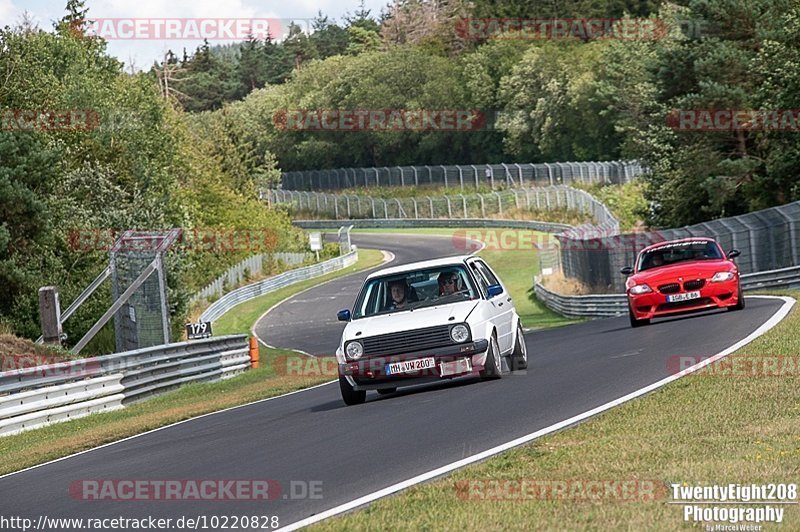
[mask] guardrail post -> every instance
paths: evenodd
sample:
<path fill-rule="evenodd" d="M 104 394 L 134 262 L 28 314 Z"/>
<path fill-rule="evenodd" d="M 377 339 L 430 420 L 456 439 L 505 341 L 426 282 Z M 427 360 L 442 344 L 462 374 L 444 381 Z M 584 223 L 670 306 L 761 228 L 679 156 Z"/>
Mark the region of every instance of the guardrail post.
<path fill-rule="evenodd" d="M 44 343 L 51 344 L 60 344 L 62 332 L 61 316 L 58 289 L 54 286 L 46 286 L 39 289 L 38 293 L 39 295 L 40 315 L 42 328 L 42 338 Z"/>
<path fill-rule="evenodd" d="M 464 187 L 463 174 L 463 170 L 460 165 L 457 165 L 457 167 L 459 174 L 460 187 L 463 193 Z"/>
<path fill-rule="evenodd" d="M 404 176 L 404 172 L 402 168 L 402 167 L 399 166 L 395 167 L 399 170 L 400 174 L 401 187 L 404 187 L 405 185 Z"/>
<path fill-rule="evenodd" d="M 417 168 L 414 166 L 412 166 L 412 169 L 414 174 L 414 178 L 415 186 L 418 186 L 419 184 Z"/>
<path fill-rule="evenodd" d="M 258 342 L 257 338 L 253 335 L 249 340 L 249 355 L 252 369 L 257 369 L 260 365 L 260 358 Z"/>
<path fill-rule="evenodd" d="M 449 188 L 447 177 L 447 170 L 445 166 L 444 165 L 440 165 L 443 171 L 443 176 L 444 180 L 445 188 Z"/>

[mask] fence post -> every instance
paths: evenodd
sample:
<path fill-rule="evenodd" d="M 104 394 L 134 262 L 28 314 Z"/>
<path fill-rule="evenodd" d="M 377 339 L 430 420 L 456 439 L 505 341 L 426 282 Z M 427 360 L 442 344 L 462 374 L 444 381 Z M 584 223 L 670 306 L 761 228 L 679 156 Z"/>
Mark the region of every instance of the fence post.
<path fill-rule="evenodd" d="M 443 171 L 443 176 L 444 180 L 445 188 L 449 188 L 447 177 L 447 170 L 445 166 L 444 165 L 440 165 Z"/>
<path fill-rule="evenodd" d="M 400 174 L 401 187 L 405 187 L 404 177 L 404 173 L 402 167 L 399 166 L 395 167 L 399 170 Z"/>
<path fill-rule="evenodd" d="M 463 173 L 463 171 L 460 165 L 457 165 L 458 170 L 459 174 L 460 187 L 463 193 L 464 188 Z"/>
<path fill-rule="evenodd" d="M 58 289 L 54 286 L 46 286 L 39 289 L 38 293 L 39 295 L 40 317 L 41 321 L 43 342 L 47 344 L 60 344 L 62 332 L 61 315 Z"/>

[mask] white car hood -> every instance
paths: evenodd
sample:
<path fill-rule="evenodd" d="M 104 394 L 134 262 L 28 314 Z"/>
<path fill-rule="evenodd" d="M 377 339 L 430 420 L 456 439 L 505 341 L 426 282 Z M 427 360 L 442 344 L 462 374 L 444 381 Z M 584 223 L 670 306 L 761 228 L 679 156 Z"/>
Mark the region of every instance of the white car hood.
<path fill-rule="evenodd" d="M 453 324 L 466 321 L 467 317 L 478 304 L 479 300 L 471 300 L 461 302 L 421 308 L 410 311 L 403 311 L 390 314 L 357 319 L 348 323 L 343 334 L 343 341 L 390 333 L 448 324 Z"/>

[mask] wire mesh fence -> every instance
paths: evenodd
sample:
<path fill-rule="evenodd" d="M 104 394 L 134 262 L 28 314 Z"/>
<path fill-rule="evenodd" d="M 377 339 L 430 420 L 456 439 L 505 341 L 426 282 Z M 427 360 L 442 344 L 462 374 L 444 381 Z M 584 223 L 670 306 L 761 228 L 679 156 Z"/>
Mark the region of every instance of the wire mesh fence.
<path fill-rule="evenodd" d="M 744 274 L 790 267 L 800 265 L 800 201 L 734 217 L 715 220 L 686 227 L 641 233 L 619 234 L 610 226 L 583 226 L 558 235 L 563 273 L 568 277 L 575 278 L 591 286 L 603 288 L 610 292 L 625 292 L 625 277 L 620 273 L 620 269 L 633 264 L 638 252 L 648 245 L 668 240 L 693 237 L 710 237 L 716 239 L 725 250 L 738 249 L 742 254 L 737 260 L 740 270 Z"/>
<path fill-rule="evenodd" d="M 572 210 L 591 217 L 601 227 L 618 232 L 619 223 L 606 206 L 585 191 L 561 185 L 536 188 L 511 189 L 486 193 L 459 194 L 439 196 L 380 198 L 367 196 L 277 189 L 263 190 L 261 198 L 271 204 L 289 204 L 299 211 L 336 219 L 435 219 L 440 218 L 455 219 L 486 218 L 510 216 L 520 211 L 539 211 Z"/>
<path fill-rule="evenodd" d="M 522 163 L 509 163 L 470 165 L 438 165 L 349 168 L 283 172 L 281 178 L 282 188 L 289 190 L 331 190 L 361 187 L 434 186 L 462 189 L 487 186 L 493 189 L 498 187 L 519 188 L 534 186 L 580 183 L 589 184 L 595 183 L 618 184 L 625 183 L 645 172 L 638 161 L 607 161 L 602 162 Z"/>
<path fill-rule="evenodd" d="M 164 260 L 166 250 L 179 234 L 178 229 L 164 232 L 126 231 L 115 243 L 110 252 L 110 271 L 112 283 L 112 295 L 115 302 L 122 299 L 122 294 L 131 289 L 135 290 L 114 314 L 114 325 L 117 352 L 170 343 L 169 308 L 168 304 Z M 96 331 L 97 323 L 75 347 L 76 352 L 80 350 Z"/>

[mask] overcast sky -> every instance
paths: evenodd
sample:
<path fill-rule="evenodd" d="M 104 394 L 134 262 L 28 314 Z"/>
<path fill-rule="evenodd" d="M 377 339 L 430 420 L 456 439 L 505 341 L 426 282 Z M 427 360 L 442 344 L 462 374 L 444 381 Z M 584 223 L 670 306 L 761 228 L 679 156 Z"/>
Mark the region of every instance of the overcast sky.
<path fill-rule="evenodd" d="M 112 24 L 111 29 L 128 28 L 120 21 L 134 21 L 138 19 L 161 21 L 183 19 L 213 20 L 228 19 L 273 19 L 275 25 L 286 26 L 289 19 L 300 21 L 312 18 L 320 10 L 326 15 L 341 22 L 343 15 L 354 12 L 359 7 L 359 0 L 131 0 L 86 0 L 90 18 L 101 19 L 116 19 Z M 167 49 L 172 49 L 180 57 L 183 47 L 192 52 L 202 42 L 202 38 L 189 40 L 137 38 L 131 39 L 108 39 L 108 51 L 126 64 L 126 69 L 132 63 L 139 69 L 148 69 L 154 60 L 162 58 Z M 18 22 L 23 12 L 28 11 L 41 28 L 51 30 L 53 21 L 64 16 L 66 0 L 0 0 L 0 26 L 13 25 Z M 376 18 L 389 0 L 365 0 L 365 6 Z M 210 41 L 211 44 L 220 44 L 232 41 L 221 39 Z M 187 31 L 188 27 L 182 27 L 181 31 Z"/>

